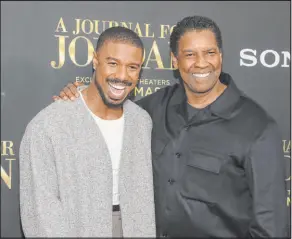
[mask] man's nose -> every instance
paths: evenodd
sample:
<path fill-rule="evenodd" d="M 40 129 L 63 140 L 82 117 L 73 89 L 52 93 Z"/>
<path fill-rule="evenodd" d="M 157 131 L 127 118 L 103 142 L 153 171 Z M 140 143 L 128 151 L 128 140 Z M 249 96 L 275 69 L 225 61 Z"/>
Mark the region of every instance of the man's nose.
<path fill-rule="evenodd" d="M 116 74 L 116 77 L 121 80 L 124 81 L 128 79 L 128 75 L 126 67 L 119 67 L 119 68 Z"/>
<path fill-rule="evenodd" d="M 195 63 L 196 66 L 200 68 L 206 68 L 209 64 L 205 57 L 202 55 L 197 55 Z"/>

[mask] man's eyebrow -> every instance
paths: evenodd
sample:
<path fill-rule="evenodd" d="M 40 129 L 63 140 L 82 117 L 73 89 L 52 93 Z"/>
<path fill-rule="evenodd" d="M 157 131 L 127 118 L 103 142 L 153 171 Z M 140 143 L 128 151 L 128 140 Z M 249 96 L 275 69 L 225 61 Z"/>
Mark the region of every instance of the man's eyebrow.
<path fill-rule="evenodd" d="M 142 66 L 140 65 L 142 64 L 134 63 L 130 63 L 130 65 L 134 65 L 138 67 Z"/>
<path fill-rule="evenodd" d="M 119 62 L 119 60 L 113 57 L 107 57 L 106 60 L 113 60 Z M 138 67 L 141 67 L 141 64 L 133 62 L 133 63 L 128 64 L 130 65 L 134 65 Z"/>
<path fill-rule="evenodd" d="M 182 50 L 182 52 L 193 52 L 193 50 L 189 49 L 186 49 Z"/>
<path fill-rule="evenodd" d="M 194 52 L 194 50 L 190 49 L 184 49 L 181 51 L 185 53 L 188 52 Z M 205 50 L 204 51 L 216 50 L 216 48 L 214 47 L 210 47 L 212 48 L 208 48 Z"/>
<path fill-rule="evenodd" d="M 119 61 L 119 60 L 113 57 L 107 57 L 106 60 L 110 60 Z"/>

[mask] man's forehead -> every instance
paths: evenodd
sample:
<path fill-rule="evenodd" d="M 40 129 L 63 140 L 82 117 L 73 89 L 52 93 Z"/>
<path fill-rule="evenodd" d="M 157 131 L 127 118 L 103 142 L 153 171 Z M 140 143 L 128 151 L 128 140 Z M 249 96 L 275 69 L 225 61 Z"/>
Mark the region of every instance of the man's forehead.
<path fill-rule="evenodd" d="M 143 54 L 143 53 L 142 49 L 130 43 L 123 42 L 119 41 L 107 41 L 97 52 L 97 54 L 102 58 L 109 60 L 121 61 L 141 65 Z"/>
<path fill-rule="evenodd" d="M 196 31 L 198 30 L 194 30 L 192 31 L 186 32 L 180 39 L 178 43 L 179 47 L 182 48 L 208 48 L 213 47 L 218 48 L 215 34 L 210 30 L 204 30 Z"/>
<path fill-rule="evenodd" d="M 135 48 L 140 49 L 139 47 L 135 46 L 132 42 L 124 40 L 109 39 L 105 41 L 100 48 L 100 49 L 105 48 L 109 49 L 121 47 L 131 48 Z"/>

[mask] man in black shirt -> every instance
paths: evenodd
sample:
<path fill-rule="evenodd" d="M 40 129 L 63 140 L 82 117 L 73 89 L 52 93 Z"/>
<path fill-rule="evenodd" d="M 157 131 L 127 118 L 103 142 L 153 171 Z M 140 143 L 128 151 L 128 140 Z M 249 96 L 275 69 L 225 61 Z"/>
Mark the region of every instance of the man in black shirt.
<path fill-rule="evenodd" d="M 286 205 L 284 158 L 282 153 L 281 138 L 276 122 L 255 102 L 243 94 L 236 86 L 230 75 L 222 72 L 222 42 L 220 30 L 214 21 L 208 18 L 199 16 L 193 16 L 182 19 L 174 28 L 170 38 L 170 44 L 174 65 L 180 73 L 180 83 L 166 87 L 151 95 L 143 98 L 136 102 L 149 113 L 153 120 L 152 143 L 152 151 L 156 208 L 156 220 L 158 236 L 171 237 L 187 236 L 192 237 L 242 237 L 246 238 L 263 237 L 287 237 L 288 219 L 288 209 Z M 71 98 L 76 92 L 76 84 L 69 84 L 60 94 L 61 98 L 67 97 Z"/>

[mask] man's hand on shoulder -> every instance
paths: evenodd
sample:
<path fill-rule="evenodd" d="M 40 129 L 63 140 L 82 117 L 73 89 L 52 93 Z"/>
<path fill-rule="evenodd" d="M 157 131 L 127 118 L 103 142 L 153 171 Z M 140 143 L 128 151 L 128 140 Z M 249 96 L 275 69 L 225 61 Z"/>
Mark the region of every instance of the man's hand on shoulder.
<path fill-rule="evenodd" d="M 69 100 L 73 101 L 80 96 L 79 95 L 77 88 L 78 86 L 82 86 L 85 84 L 78 82 L 70 82 L 60 91 L 59 96 L 54 95 L 53 97 L 52 97 L 54 101 L 59 100 L 66 100 L 71 99 Z"/>

